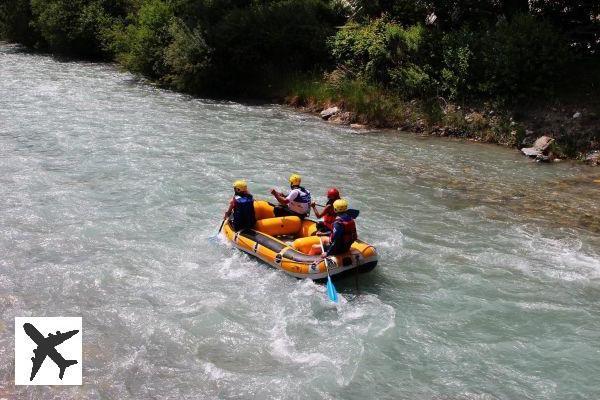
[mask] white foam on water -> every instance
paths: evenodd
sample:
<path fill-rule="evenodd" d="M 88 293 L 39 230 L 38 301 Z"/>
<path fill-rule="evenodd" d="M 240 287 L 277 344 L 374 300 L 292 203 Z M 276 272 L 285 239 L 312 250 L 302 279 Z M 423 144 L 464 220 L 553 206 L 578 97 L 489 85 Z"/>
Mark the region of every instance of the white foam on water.
<path fill-rule="evenodd" d="M 232 379 L 234 375 L 216 366 L 212 363 L 208 362 L 202 362 L 202 366 L 204 371 L 208 376 L 209 379 L 217 381 Z"/>
<path fill-rule="evenodd" d="M 299 364 L 304 364 L 311 367 L 326 363 L 332 364 L 330 359 L 323 354 L 315 352 L 301 352 L 296 349 L 292 340 L 286 333 L 286 323 L 277 323 L 270 333 L 270 348 L 271 346 L 273 356 L 285 362 L 288 361 Z"/>
<path fill-rule="evenodd" d="M 573 237 L 579 233 L 566 231 L 564 237 L 550 237 L 538 230 L 532 231 L 526 227 L 517 230 L 524 238 L 521 243 L 527 246 L 525 255 L 536 260 L 535 268 L 529 260 L 522 263 L 524 272 L 531 274 L 541 273 L 548 277 L 563 281 L 590 281 L 600 277 L 600 254 L 596 253 L 586 254 L 582 252 L 583 243 L 580 237 Z"/>

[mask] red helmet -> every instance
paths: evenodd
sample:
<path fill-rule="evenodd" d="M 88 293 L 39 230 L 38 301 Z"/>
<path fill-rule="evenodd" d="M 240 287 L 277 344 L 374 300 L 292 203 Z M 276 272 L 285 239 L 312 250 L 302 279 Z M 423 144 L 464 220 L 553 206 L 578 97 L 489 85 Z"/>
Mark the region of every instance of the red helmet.
<path fill-rule="evenodd" d="M 340 198 L 340 194 L 337 188 L 330 188 L 327 192 L 327 198 L 332 199 L 338 199 Z"/>

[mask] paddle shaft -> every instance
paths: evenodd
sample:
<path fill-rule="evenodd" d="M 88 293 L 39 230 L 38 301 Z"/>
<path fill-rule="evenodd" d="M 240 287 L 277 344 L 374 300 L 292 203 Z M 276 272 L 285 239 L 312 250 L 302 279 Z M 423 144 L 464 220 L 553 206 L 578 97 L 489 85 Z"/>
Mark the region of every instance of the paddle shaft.
<path fill-rule="evenodd" d="M 337 292 L 333 283 L 330 276 L 328 265 L 328 259 L 325 257 L 324 261 L 325 263 L 327 274 L 327 282 L 326 286 L 327 290 L 327 294 L 330 300 L 336 303 L 338 302 L 337 296 Z M 323 241 L 321 237 L 319 236 L 321 247 L 323 254 L 325 253 L 324 248 Z"/>
<path fill-rule="evenodd" d="M 323 241 L 321 236 L 318 236 L 319 238 L 321 249 L 323 254 L 325 253 Z M 326 266 L 327 268 L 327 264 L 326 262 Z"/>
<path fill-rule="evenodd" d="M 219 235 L 222 229 L 227 218 L 226 216 L 225 218 L 223 218 L 222 222 L 219 228 L 217 235 Z"/>

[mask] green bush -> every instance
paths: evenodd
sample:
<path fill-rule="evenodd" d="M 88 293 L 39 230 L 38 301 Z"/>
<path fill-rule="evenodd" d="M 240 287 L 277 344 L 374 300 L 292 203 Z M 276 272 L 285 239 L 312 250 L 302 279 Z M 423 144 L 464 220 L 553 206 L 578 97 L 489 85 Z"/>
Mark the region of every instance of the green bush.
<path fill-rule="evenodd" d="M 199 28 L 192 30 L 185 25 L 181 19 L 173 19 L 169 28 L 169 31 L 172 41 L 167 48 L 165 54 L 165 61 L 169 68 L 169 73 L 164 77 L 164 81 L 175 89 L 195 93 L 199 92 L 203 89 L 211 63 L 211 57 L 212 49 L 209 48 L 202 33 Z"/>
<path fill-rule="evenodd" d="M 560 80 L 563 68 L 569 60 L 569 53 L 563 36 L 551 24 L 528 15 L 517 15 L 508 21 L 504 20 L 496 26 L 486 26 L 471 29 L 467 26 L 446 32 L 434 28 L 426 29 L 421 25 L 403 27 L 384 16 L 364 23 L 348 22 L 330 41 L 331 51 L 338 65 L 350 71 L 358 78 L 396 90 L 406 97 L 428 97 L 440 95 L 456 100 L 474 97 L 490 97 L 505 103 L 513 103 L 538 96 L 551 95 L 554 83 Z"/>
<path fill-rule="evenodd" d="M 170 45 L 172 38 L 171 26 L 174 16 L 173 8 L 165 1 L 159 0 L 144 0 L 130 25 L 126 26 L 119 24 L 114 27 L 110 36 L 113 41 L 112 48 L 120 62 L 131 71 L 140 73 L 155 79 L 159 79 L 168 74 L 169 70 L 165 57 L 166 48 Z"/>
<path fill-rule="evenodd" d="M 427 55 L 425 46 L 427 35 L 422 25 L 416 25 L 405 28 L 383 17 L 371 21 L 364 25 L 353 22 L 346 24 L 330 41 L 331 51 L 337 63 L 352 71 L 356 76 L 372 82 L 393 88 L 408 96 L 420 95 L 432 92 L 434 83 L 431 77 L 430 68 L 426 60 Z"/>
<path fill-rule="evenodd" d="M 512 103 L 535 96 L 547 96 L 552 94 L 554 86 L 561 77 L 563 72 L 563 66 L 570 60 L 567 45 L 560 33 L 548 22 L 526 15 L 517 15 L 509 22 L 503 22 L 494 30 L 488 33 L 482 40 L 481 62 L 479 66 L 482 77 L 478 87 L 479 91 L 485 95 L 498 97 Z"/>
<path fill-rule="evenodd" d="M 259 90 L 288 73 L 308 71 L 322 67 L 328 59 L 326 40 L 333 32 L 333 25 L 336 20 L 334 9 L 326 0 L 237 1 L 185 0 L 174 2 L 166 0 L 144 0 L 138 9 L 133 12 L 128 24 L 116 24 L 110 35 L 113 50 L 117 55 L 118 60 L 131 70 L 153 78 L 180 90 L 196 93 L 204 92 L 245 95 Z"/>
<path fill-rule="evenodd" d="M 116 4 L 101 0 L 88 1 L 84 0 L 31 0 L 32 24 L 40 34 L 41 40 L 39 47 L 62 53 L 71 54 L 88 57 L 101 57 L 105 55 L 102 39 L 105 32 L 110 29 L 116 16 L 124 11 Z M 109 9 L 117 14 L 112 16 L 108 11 Z"/>
<path fill-rule="evenodd" d="M 478 52 L 478 39 L 480 35 L 466 28 L 457 31 L 451 32 L 443 35 L 440 40 L 440 56 L 441 62 L 438 68 L 438 74 L 439 88 L 440 92 L 449 98 L 454 100 L 463 97 L 465 97 L 473 92 L 473 85 L 477 78 L 476 71 L 473 70 L 473 64 Z"/>
<path fill-rule="evenodd" d="M 540 1 L 528 16 L 517 14 L 523 5 L 506 9 L 507 2 L 431 3 L 383 0 L 80 0 L 14 0 L 0 2 L 0 35 L 5 38 L 57 52 L 86 57 L 107 57 L 113 55 L 127 68 L 182 91 L 243 96 L 258 93 L 267 94 L 273 85 L 285 86 L 285 80 L 296 74 L 320 75 L 325 70 L 343 70 L 350 82 L 364 81 L 366 87 L 378 86 L 386 94 L 437 101 L 437 96 L 462 101 L 484 98 L 507 104 L 514 104 L 526 99 L 551 95 L 555 84 L 567 85 L 561 75 L 572 53 L 564 38 L 570 32 L 561 32 L 556 16 L 564 12 Z M 434 9 L 439 21 L 427 28 L 420 23 Z M 545 15 L 542 10 L 549 11 L 556 26 L 536 15 Z M 369 90 L 348 90 L 349 97 Z M 576 44 L 582 47 L 589 38 Z M 590 8 L 579 4 L 581 10 Z"/>

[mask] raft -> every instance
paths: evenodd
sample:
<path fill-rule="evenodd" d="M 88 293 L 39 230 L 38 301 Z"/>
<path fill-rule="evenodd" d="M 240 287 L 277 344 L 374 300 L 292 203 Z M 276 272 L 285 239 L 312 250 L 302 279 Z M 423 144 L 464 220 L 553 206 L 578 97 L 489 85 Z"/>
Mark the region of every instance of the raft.
<path fill-rule="evenodd" d="M 261 260 L 266 263 L 295 277 L 303 279 L 322 280 L 327 278 L 327 270 L 325 260 L 318 255 L 309 254 L 312 245 L 320 243 L 318 236 L 313 236 L 316 231 L 316 221 L 309 219 L 302 220 L 296 216 L 274 217 L 273 206 L 265 201 L 254 201 L 254 208 L 257 221 L 253 229 L 247 229 L 236 232 L 230 222 L 226 221 L 223 227 L 223 232 L 226 239 L 239 249 Z M 356 240 L 347 253 L 329 256 L 327 260 L 330 277 L 339 277 L 352 272 L 365 273 L 374 269 L 378 261 L 377 251 L 373 246 L 360 240 Z"/>

